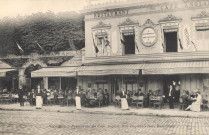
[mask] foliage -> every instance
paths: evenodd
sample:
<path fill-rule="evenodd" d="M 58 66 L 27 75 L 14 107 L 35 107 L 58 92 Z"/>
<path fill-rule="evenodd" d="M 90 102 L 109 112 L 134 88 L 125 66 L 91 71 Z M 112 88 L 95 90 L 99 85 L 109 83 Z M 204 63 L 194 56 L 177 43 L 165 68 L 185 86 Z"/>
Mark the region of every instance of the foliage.
<path fill-rule="evenodd" d="M 17 46 L 16 42 L 21 46 L 24 51 L 24 54 L 34 53 L 41 52 L 41 50 L 37 43 L 40 44 L 46 53 L 60 51 L 71 50 L 69 43 L 69 39 L 74 40 L 74 45 L 75 43 L 76 48 L 80 49 L 84 47 L 84 19 L 83 15 L 73 12 L 66 12 L 55 14 L 50 11 L 44 13 L 39 13 L 33 14 L 29 16 L 19 16 L 15 18 L 3 18 L 0 22 L 0 55 L 11 54 L 16 54 L 16 55 L 20 54 L 19 50 Z"/>
<path fill-rule="evenodd" d="M 21 58 L 19 59 L 3 59 L 2 61 L 12 66 L 13 67 L 22 67 L 22 65 L 28 61 L 28 58 Z"/>

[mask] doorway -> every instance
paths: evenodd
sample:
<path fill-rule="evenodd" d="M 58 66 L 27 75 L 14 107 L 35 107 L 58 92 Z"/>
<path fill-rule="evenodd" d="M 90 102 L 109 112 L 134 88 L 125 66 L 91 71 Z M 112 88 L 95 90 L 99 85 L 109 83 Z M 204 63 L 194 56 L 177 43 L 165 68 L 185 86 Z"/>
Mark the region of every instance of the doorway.
<path fill-rule="evenodd" d="M 166 52 L 177 52 L 177 47 L 178 49 L 177 45 L 178 47 L 177 38 L 177 32 L 167 32 L 165 33 L 164 33 L 166 48 Z"/>
<path fill-rule="evenodd" d="M 180 94 L 180 84 L 181 86 L 180 77 L 177 75 L 166 75 L 168 76 L 164 76 L 163 79 L 163 94 L 165 95 L 165 99 L 168 99 L 169 89 L 169 85 L 173 85 L 175 90 L 174 98 L 174 102 L 178 103 L 179 102 Z"/>

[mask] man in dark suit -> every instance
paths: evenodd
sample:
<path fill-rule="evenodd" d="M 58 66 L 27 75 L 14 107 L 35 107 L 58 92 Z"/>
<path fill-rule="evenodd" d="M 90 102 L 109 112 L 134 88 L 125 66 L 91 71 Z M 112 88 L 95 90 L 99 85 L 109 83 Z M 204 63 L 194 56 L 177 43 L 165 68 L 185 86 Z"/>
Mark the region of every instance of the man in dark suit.
<path fill-rule="evenodd" d="M 24 105 L 24 101 L 23 97 L 24 93 L 22 88 L 21 85 L 18 91 L 18 93 L 20 105 L 22 108 Z"/>
<path fill-rule="evenodd" d="M 170 84 L 168 92 L 169 106 L 170 109 L 174 109 L 174 107 L 173 103 L 175 94 L 175 90 L 172 84 L 171 86 Z"/>

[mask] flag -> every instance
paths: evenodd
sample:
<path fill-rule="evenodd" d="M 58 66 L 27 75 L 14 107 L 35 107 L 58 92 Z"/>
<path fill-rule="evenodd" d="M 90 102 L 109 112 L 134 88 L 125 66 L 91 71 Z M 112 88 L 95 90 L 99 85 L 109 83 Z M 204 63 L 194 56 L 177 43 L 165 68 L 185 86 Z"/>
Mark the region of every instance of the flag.
<path fill-rule="evenodd" d="M 164 44 L 162 42 L 162 46 L 164 50 Z"/>
<path fill-rule="evenodd" d="M 20 45 L 15 41 L 19 50 L 20 50 L 20 53 L 24 53 L 24 52 Z"/>
<path fill-rule="evenodd" d="M 137 44 L 135 40 L 133 41 L 135 41 L 135 45 L 139 53 L 139 49 Z"/>
<path fill-rule="evenodd" d="M 195 51 L 197 51 L 196 46 L 192 40 L 191 42 L 195 48 Z"/>
<path fill-rule="evenodd" d="M 94 38 L 92 33 L 92 37 L 95 50 L 95 53 L 98 53 L 99 51 L 98 47 L 95 45 L 95 43 Z"/>
<path fill-rule="evenodd" d="M 179 37 L 179 40 L 181 51 L 183 48 L 180 38 Z"/>
<path fill-rule="evenodd" d="M 111 48 L 109 40 L 107 38 L 103 37 L 103 38 L 105 45 L 106 46 L 110 46 L 110 48 Z"/>
<path fill-rule="evenodd" d="M 122 45 L 125 46 L 124 35 L 122 32 L 121 41 Z"/>
<path fill-rule="evenodd" d="M 74 44 L 73 39 L 72 41 L 69 37 L 69 44 L 72 50 L 78 51 L 77 50 L 77 49 Z"/>
<path fill-rule="evenodd" d="M 42 46 L 38 43 L 37 44 L 41 50 L 41 51 L 45 51 Z"/>

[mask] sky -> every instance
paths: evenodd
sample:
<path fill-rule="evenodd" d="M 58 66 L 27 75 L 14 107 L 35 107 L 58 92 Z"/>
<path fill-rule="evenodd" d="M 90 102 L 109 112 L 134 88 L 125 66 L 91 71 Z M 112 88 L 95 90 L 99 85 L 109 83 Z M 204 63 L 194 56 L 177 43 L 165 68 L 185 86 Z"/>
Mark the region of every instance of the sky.
<path fill-rule="evenodd" d="M 82 9 L 86 4 L 86 0 L 0 0 L 0 19 L 4 17 L 15 17 L 19 15 L 21 16 L 30 15 L 33 13 L 42 12 L 46 12 L 49 10 L 55 13 L 69 11 L 78 11 Z"/>

